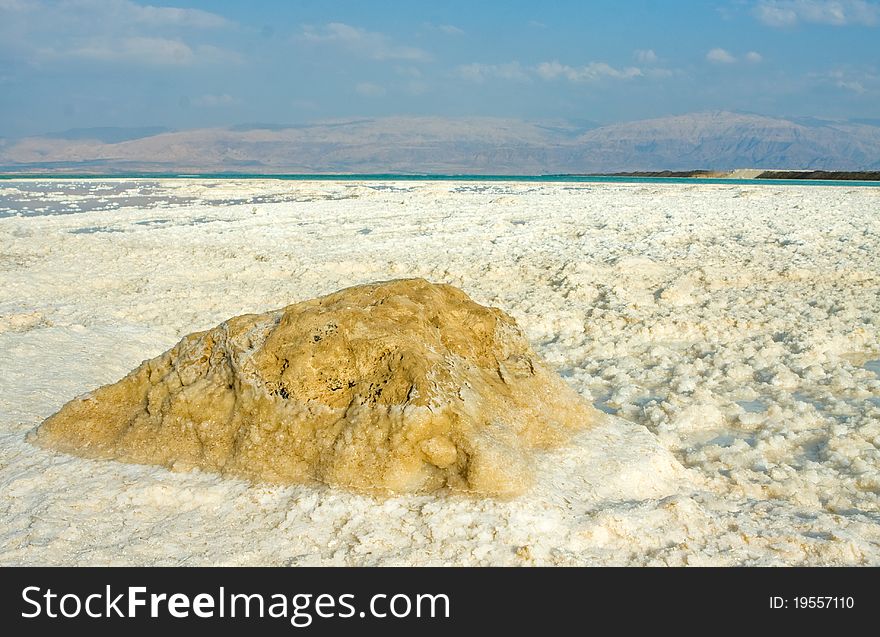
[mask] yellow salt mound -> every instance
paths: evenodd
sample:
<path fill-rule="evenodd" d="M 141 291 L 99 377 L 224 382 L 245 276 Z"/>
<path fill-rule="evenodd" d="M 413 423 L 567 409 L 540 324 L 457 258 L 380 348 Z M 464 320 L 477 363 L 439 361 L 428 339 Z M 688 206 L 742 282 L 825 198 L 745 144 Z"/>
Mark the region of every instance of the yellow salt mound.
<path fill-rule="evenodd" d="M 237 316 L 210 330 L 188 335 L 169 351 L 142 364 L 121 380 L 73 400 L 39 426 L 30 439 L 40 445 L 89 457 L 162 465 L 178 469 L 196 468 L 254 480 L 281 483 L 322 482 L 362 490 L 425 492 L 445 488 L 489 495 L 516 495 L 529 485 L 534 451 L 560 444 L 594 419 L 595 412 L 537 357 L 513 319 L 499 309 L 483 307 L 452 286 L 411 279 L 358 286 L 263 314 Z"/>

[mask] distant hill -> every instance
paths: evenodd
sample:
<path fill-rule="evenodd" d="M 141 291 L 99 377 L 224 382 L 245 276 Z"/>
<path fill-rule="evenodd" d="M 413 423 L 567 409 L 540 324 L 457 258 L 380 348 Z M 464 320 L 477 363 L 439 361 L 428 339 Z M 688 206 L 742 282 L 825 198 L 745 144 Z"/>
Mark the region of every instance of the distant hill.
<path fill-rule="evenodd" d="M 611 125 L 590 131 L 578 138 L 578 142 L 606 164 L 621 170 L 681 170 L 697 168 L 713 170 L 728 170 L 740 167 L 775 169 L 792 168 L 834 170 L 874 169 L 880 166 L 880 127 L 871 124 L 812 120 L 806 125 L 783 119 L 725 112 L 692 114 Z"/>
<path fill-rule="evenodd" d="M 792 120 L 729 112 L 707 112 L 616 124 L 591 129 L 590 125 L 488 118 L 399 117 L 340 120 L 293 126 L 253 124 L 222 128 L 169 131 L 154 129 L 86 129 L 15 140 L 0 140 L 0 172 L 122 172 L 133 171 L 293 173 L 465 173 L 488 174 L 596 173 L 702 169 L 722 171 L 737 168 L 836 170 L 877 170 L 880 166 L 880 126 L 871 121 Z"/>

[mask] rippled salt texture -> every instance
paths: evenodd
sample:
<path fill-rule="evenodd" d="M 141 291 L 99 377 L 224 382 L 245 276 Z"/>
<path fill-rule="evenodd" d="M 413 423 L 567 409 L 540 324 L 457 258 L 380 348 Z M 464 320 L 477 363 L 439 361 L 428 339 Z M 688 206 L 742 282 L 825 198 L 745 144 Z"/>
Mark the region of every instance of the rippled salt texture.
<path fill-rule="evenodd" d="M 880 189 L 764 185 L 634 184 L 396 183 L 159 180 L 0 182 L 0 546 L 0 564 L 880 564 Z M 571 385 L 608 414 L 606 423 L 541 461 L 537 488 L 513 502 L 419 495 L 379 500 L 326 488 L 251 486 L 202 474 L 79 459 L 38 449 L 24 442 L 25 433 L 74 395 L 114 380 L 188 333 L 244 312 L 259 312 L 354 284 L 403 276 L 419 276 L 460 286 L 479 302 L 501 306 L 519 320 L 535 347 Z"/>

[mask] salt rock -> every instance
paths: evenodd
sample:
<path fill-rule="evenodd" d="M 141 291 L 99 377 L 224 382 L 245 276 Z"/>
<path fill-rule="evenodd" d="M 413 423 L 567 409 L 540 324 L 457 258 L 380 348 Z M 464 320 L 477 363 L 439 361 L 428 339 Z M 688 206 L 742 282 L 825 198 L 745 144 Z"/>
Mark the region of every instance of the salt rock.
<path fill-rule="evenodd" d="M 539 359 L 512 318 L 499 309 L 480 306 L 459 289 L 412 278 L 358 286 L 266 313 L 237 316 L 210 330 L 188 335 L 166 353 L 145 362 L 119 381 L 72 400 L 41 424 L 30 438 L 39 445 L 83 456 L 159 465 L 184 470 L 195 468 L 256 481 L 287 483 L 318 481 L 364 491 L 427 492 L 445 488 L 493 496 L 514 496 L 529 486 L 534 454 L 555 446 L 596 419 L 596 412 Z"/>

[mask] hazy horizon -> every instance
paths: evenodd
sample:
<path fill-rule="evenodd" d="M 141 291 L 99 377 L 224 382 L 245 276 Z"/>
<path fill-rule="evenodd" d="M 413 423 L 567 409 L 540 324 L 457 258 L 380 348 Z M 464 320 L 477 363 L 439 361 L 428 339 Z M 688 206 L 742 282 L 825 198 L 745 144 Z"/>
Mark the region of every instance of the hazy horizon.
<path fill-rule="evenodd" d="M 664 116 L 608 121 L 572 120 L 561 118 L 541 119 L 506 117 L 495 117 L 487 115 L 473 116 L 451 116 L 447 117 L 403 112 L 377 116 L 358 115 L 318 118 L 295 121 L 238 121 L 210 126 L 195 126 L 178 128 L 169 126 L 151 125 L 148 121 L 139 126 L 87 126 L 48 130 L 16 137 L 47 137 L 61 139 L 95 139 L 107 143 L 127 141 L 165 133 L 184 133 L 207 129 L 225 129 L 235 131 L 262 130 L 282 130 L 372 121 L 430 119 L 443 120 L 451 122 L 468 120 L 507 121 L 531 124 L 569 126 L 572 131 L 586 131 L 614 125 L 715 113 L 753 116 L 792 122 L 815 123 L 862 123 L 872 126 L 880 126 L 880 118 L 864 118 L 826 117 L 781 115 L 773 116 L 758 112 L 743 110 L 717 110 L 707 109 L 702 111 L 673 113 Z M 8 136 L 8 140 L 15 140 L 15 136 Z"/>

